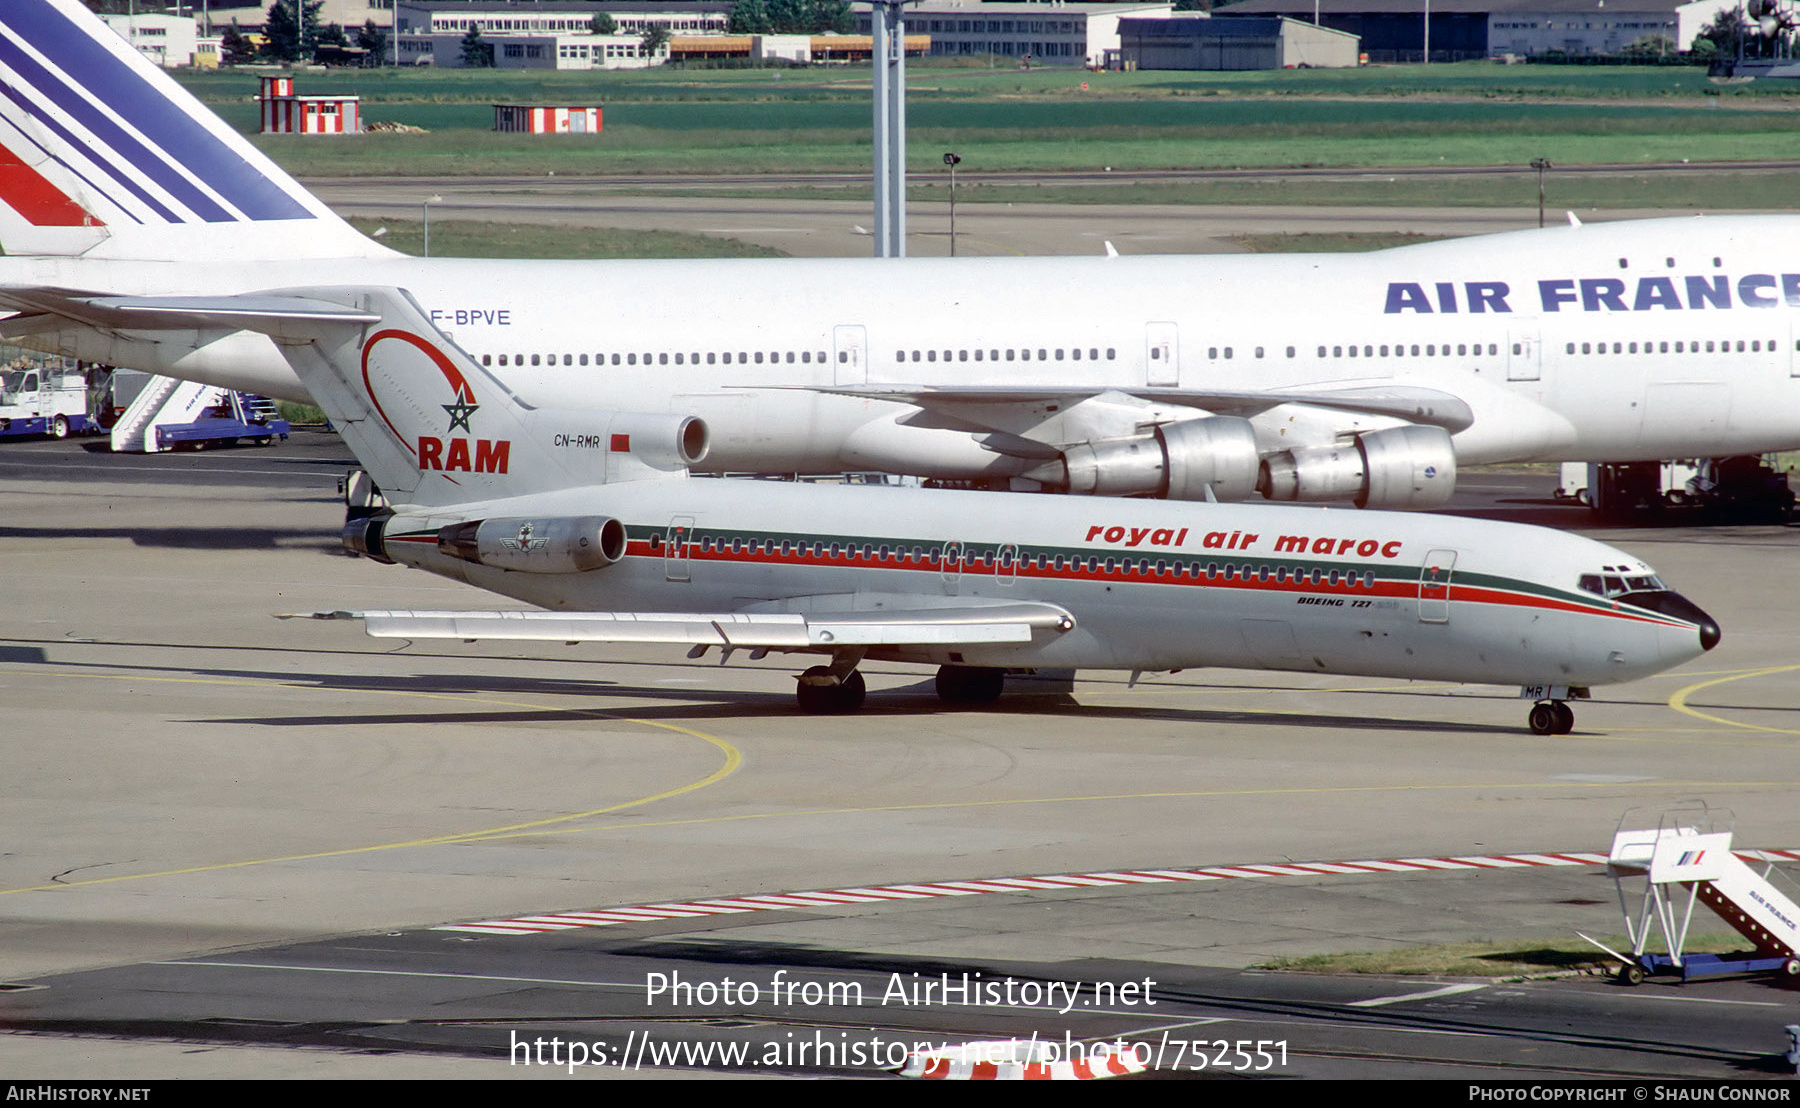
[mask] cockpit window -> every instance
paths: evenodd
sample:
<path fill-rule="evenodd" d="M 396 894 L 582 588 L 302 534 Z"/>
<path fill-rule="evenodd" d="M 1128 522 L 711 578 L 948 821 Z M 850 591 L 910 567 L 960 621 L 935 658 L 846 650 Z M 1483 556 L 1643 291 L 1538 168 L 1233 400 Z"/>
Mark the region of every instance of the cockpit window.
<path fill-rule="evenodd" d="M 1581 590 L 1595 595 L 1609 598 L 1634 593 L 1650 591 L 1666 591 L 1666 585 L 1653 575 L 1636 575 L 1627 577 L 1612 573 L 1593 573 L 1580 575 L 1578 586 Z"/>

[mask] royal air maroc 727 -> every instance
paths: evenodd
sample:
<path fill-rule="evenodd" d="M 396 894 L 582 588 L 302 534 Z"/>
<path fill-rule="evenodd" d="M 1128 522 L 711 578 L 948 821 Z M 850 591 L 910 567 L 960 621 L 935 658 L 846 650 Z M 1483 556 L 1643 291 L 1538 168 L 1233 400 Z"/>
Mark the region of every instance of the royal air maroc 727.
<path fill-rule="evenodd" d="M 197 327 L 222 319 L 269 336 L 387 495 L 392 507 L 346 524 L 346 547 L 379 560 L 413 566 L 535 605 L 542 611 L 331 613 L 362 619 L 374 636 L 654 643 L 824 655 L 799 676 L 798 701 L 808 711 L 850 711 L 863 703 L 863 659 L 936 665 L 939 695 L 955 703 L 998 697 L 1008 671 L 1041 667 L 1151 671 L 1217 666 L 1519 685 L 1535 703 L 1528 722 L 1537 733 L 1567 732 L 1574 719 L 1565 702 L 1595 686 L 1641 678 L 1694 658 L 1718 643 L 1719 627 L 1636 558 L 1588 539 L 1533 527 L 1436 515 L 1302 507 L 1039 496 L 690 478 L 709 447 L 705 423 L 689 415 L 542 408 L 527 402 L 440 331 L 414 297 L 397 288 L 324 286 L 228 297 L 138 301 L 133 309 L 180 316 Z"/>

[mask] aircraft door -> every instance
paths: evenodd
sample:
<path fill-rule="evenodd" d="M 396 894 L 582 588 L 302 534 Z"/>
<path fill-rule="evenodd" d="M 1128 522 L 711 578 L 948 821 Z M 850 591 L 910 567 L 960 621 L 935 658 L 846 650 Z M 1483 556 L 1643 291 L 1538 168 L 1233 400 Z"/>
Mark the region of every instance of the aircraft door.
<path fill-rule="evenodd" d="M 673 516 L 664 535 L 665 551 L 665 576 L 668 581 L 690 581 L 689 543 L 694 527 L 693 516 Z"/>
<path fill-rule="evenodd" d="M 1428 553 L 1421 569 L 1419 592 L 1419 618 L 1421 622 L 1434 623 L 1448 623 L 1449 616 L 1450 587 L 1456 555 L 1455 551 L 1433 550 Z"/>
<path fill-rule="evenodd" d="M 1521 327 L 1516 324 L 1510 331 L 1507 358 L 1507 380 L 1512 381 L 1535 381 L 1541 378 L 1540 348 L 1535 320 L 1530 327 Z"/>
<path fill-rule="evenodd" d="M 996 583 L 1001 586 L 1011 586 L 1015 583 L 1019 559 L 1018 547 L 1014 544 L 1002 544 L 996 553 L 995 568 Z"/>
<path fill-rule="evenodd" d="M 1175 387 L 1179 382 L 1178 326 L 1172 322 L 1151 322 L 1146 324 L 1146 384 L 1152 387 Z"/>
<path fill-rule="evenodd" d="M 945 544 L 941 549 L 940 570 L 948 594 L 956 593 L 959 586 L 964 555 L 963 544 L 953 541 Z"/>
<path fill-rule="evenodd" d="M 833 385 L 856 385 L 868 383 L 866 327 L 859 325 L 836 325 L 833 331 L 834 354 L 833 371 Z"/>

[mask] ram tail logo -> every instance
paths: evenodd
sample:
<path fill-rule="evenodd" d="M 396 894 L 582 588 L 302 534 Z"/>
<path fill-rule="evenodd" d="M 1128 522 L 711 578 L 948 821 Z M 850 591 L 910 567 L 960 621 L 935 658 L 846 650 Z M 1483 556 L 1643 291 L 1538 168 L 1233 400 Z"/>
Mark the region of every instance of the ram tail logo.
<path fill-rule="evenodd" d="M 414 455 L 420 471 L 506 474 L 509 463 L 511 440 L 475 437 L 471 421 L 481 407 L 471 385 L 447 354 L 425 338 L 405 330 L 387 329 L 376 332 L 363 344 L 362 371 L 364 389 L 388 430 Z M 438 403 L 448 420 L 441 436 L 424 427 L 400 429 L 380 396 L 405 398 L 393 406 L 403 422 L 431 410 L 422 394 L 431 378 L 416 355 L 421 353 L 448 385 L 452 403 Z"/>

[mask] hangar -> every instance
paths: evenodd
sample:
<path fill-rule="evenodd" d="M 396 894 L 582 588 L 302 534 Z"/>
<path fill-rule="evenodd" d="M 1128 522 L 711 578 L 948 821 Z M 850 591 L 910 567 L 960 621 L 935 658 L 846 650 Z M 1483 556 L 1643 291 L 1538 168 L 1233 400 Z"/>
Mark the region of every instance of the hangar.
<path fill-rule="evenodd" d="M 1429 0 L 1337 0 L 1245 0 L 1219 13 L 1220 18 L 1285 16 L 1310 22 L 1358 36 L 1371 63 L 1422 61 L 1426 10 L 1430 21 L 1430 62 L 1449 62 L 1512 55 L 1531 57 L 1554 53 L 1569 55 L 1612 55 L 1641 40 L 1658 36 L 1673 39 L 1678 49 L 1685 49 L 1718 12 L 1736 7 L 1738 0 Z"/>
<path fill-rule="evenodd" d="M 1178 15 L 1170 18 L 1130 18 L 1119 20 L 1120 56 L 1125 68 L 1152 70 L 1249 70 L 1357 66 L 1359 59 L 1359 41 L 1353 34 L 1281 16 L 1214 19 L 1203 16 Z"/>

